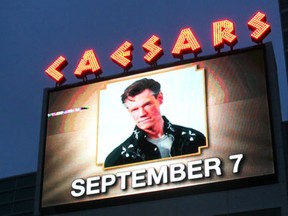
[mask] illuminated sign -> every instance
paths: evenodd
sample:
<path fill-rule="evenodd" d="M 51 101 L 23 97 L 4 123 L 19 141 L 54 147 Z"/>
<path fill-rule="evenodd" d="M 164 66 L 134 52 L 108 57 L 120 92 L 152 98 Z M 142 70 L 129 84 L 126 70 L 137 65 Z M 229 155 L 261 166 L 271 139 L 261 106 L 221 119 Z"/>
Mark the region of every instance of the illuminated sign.
<path fill-rule="evenodd" d="M 263 13 L 259 12 L 248 22 L 248 26 L 250 30 L 253 30 L 251 37 L 252 41 L 256 42 L 257 43 L 261 43 L 263 40 L 271 31 L 270 25 L 266 23 L 266 15 Z"/>
<path fill-rule="evenodd" d="M 160 38 L 154 35 L 152 35 L 142 46 L 143 48 L 147 53 L 144 57 L 145 62 L 151 65 L 155 64 L 159 58 L 163 55 L 163 49 L 159 46 L 161 43 Z"/>
<path fill-rule="evenodd" d="M 66 81 L 65 76 L 60 71 L 66 67 L 68 63 L 65 57 L 61 56 L 59 56 L 45 71 L 46 74 L 54 80 L 55 80 L 57 84 L 61 84 L 65 82 Z"/>
<path fill-rule="evenodd" d="M 220 52 L 226 43 L 232 49 L 237 42 L 237 36 L 235 33 L 234 23 L 226 19 L 214 22 L 213 23 L 213 45 L 216 51 Z M 180 33 L 172 50 L 171 53 L 174 58 L 178 58 L 182 60 L 185 54 L 194 53 L 195 57 L 202 52 L 201 46 L 190 28 L 185 28 L 180 31 Z M 77 78 L 85 78 L 89 74 L 95 74 L 97 79 L 102 72 L 102 71 L 97 59 L 93 50 L 89 50 L 85 52 L 74 74 Z M 271 30 L 270 25 L 266 23 L 266 14 L 259 12 L 253 17 L 252 17 L 248 23 L 248 28 L 253 31 L 251 35 L 252 41 L 256 43 L 261 43 Z M 132 60 L 133 43 L 126 41 L 117 49 L 112 53 L 110 57 L 112 61 L 125 70 L 124 73 L 133 67 Z M 150 65 L 155 65 L 158 59 L 162 57 L 163 53 L 163 49 L 159 46 L 161 43 L 159 37 L 152 35 L 142 46 L 145 52 L 148 52 L 144 57 L 145 62 Z M 57 67 L 59 63 L 64 57 L 60 56 L 51 65 L 45 72 L 59 85 L 65 82 L 65 78 L 61 71 L 64 67 Z"/>
<path fill-rule="evenodd" d="M 131 68 L 132 66 L 132 55 L 133 47 L 131 43 L 127 41 L 126 41 L 110 56 L 113 62 L 114 62 L 120 66 L 125 70 L 127 70 Z"/>
<path fill-rule="evenodd" d="M 218 50 L 222 49 L 225 43 L 227 44 L 232 48 L 237 42 L 237 37 L 235 34 L 234 23 L 228 20 L 222 20 L 224 21 L 213 22 L 213 45 L 215 48 L 215 50 L 220 51 Z"/>
<path fill-rule="evenodd" d="M 193 34 L 190 28 L 185 28 L 187 29 L 182 29 L 180 33 L 172 51 L 172 55 L 176 58 L 183 58 L 183 56 L 184 54 L 193 53 L 196 55 L 201 52 L 201 47 L 197 40 Z"/>
<path fill-rule="evenodd" d="M 266 65 L 271 60 L 264 55 L 270 52 L 265 44 L 254 47 L 199 59 L 187 60 L 144 70 L 136 74 L 123 74 L 105 79 L 101 78 L 91 82 L 46 89 L 47 105 L 43 108 L 46 112 L 43 135 L 43 164 L 41 192 L 41 208 L 43 212 L 66 206 L 75 206 L 78 210 L 81 206 L 102 207 L 103 203 L 116 204 L 120 199 L 122 204 L 127 200 L 133 201 L 140 197 L 148 200 L 155 195 L 167 198 L 167 194 L 193 193 L 194 190 L 207 192 L 212 187 L 223 191 L 223 184 L 229 189 L 233 189 L 235 185 L 245 187 L 252 182 L 263 182 L 275 177 L 275 166 L 274 162 L 271 115 L 269 99 L 274 97 L 268 92 L 270 81 L 267 77 L 267 68 L 275 68 Z M 135 122 L 137 112 L 147 117 L 151 113 L 159 117 L 157 123 L 163 127 L 163 136 L 159 139 L 148 138 L 151 118 Z M 148 91 L 133 91 L 137 83 L 153 86 L 155 93 Z M 132 96 L 125 91 L 127 88 L 134 92 Z M 163 140 L 167 142 L 167 146 L 161 146 Z M 141 98 L 148 98 L 149 103 L 145 100 L 141 102 Z M 124 99 L 124 107 L 120 98 Z M 159 83 L 162 87 L 158 90 Z"/>
<path fill-rule="evenodd" d="M 95 74 L 96 78 L 97 77 L 102 73 L 101 68 L 96 58 L 95 54 L 93 50 L 86 50 L 84 54 L 77 67 L 74 73 L 74 74 L 77 78 L 81 78 L 85 77 L 89 74 Z"/>

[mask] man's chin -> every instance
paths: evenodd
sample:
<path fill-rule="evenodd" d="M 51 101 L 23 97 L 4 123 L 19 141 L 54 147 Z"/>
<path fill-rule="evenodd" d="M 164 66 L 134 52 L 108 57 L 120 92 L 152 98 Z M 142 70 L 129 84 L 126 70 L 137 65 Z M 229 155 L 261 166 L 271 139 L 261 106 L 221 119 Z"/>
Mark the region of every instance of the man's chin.
<path fill-rule="evenodd" d="M 152 128 L 153 124 L 140 124 L 136 125 L 139 126 L 137 127 L 144 131 L 148 130 Z"/>

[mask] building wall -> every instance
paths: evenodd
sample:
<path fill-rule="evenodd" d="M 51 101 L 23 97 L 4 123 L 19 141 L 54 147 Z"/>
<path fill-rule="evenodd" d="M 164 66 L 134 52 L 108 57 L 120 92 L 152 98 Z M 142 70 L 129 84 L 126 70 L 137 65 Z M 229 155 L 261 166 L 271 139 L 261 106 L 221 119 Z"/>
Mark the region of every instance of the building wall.
<path fill-rule="evenodd" d="M 288 78 L 288 73 L 287 69 L 288 61 L 288 1 L 286 0 L 279 0 L 280 17 L 281 19 L 282 28 L 283 40 L 284 51 L 285 55 L 286 67 L 287 80 Z"/>
<path fill-rule="evenodd" d="M 135 214 L 132 212 L 137 212 L 137 215 L 184 215 L 188 212 L 197 212 L 197 215 L 212 215 L 223 216 L 227 215 L 236 216 L 276 216 L 281 215 L 281 201 L 277 197 L 277 193 L 269 194 L 270 189 L 274 186 L 263 186 L 260 187 L 234 191 L 218 192 L 211 195 L 206 194 L 162 200 L 125 205 L 106 208 L 84 210 L 66 213 L 65 215 L 115 215 L 115 211 L 119 215 L 124 215 Z M 39 215 L 34 211 L 35 191 L 36 177 L 37 173 L 30 173 L 22 175 L 2 179 L 0 181 L 0 215 Z M 246 207 L 240 210 L 235 210 L 249 201 L 244 197 L 251 196 L 248 194 L 254 194 L 250 199 L 260 195 L 258 191 L 262 191 L 261 194 L 266 197 L 266 202 L 262 200 L 262 205 L 257 202 L 251 202 L 249 208 Z M 283 123 L 283 128 L 287 133 L 288 126 L 288 122 Z M 223 214 L 223 207 L 227 208 L 228 213 Z M 198 205 L 200 209 L 191 209 Z M 53 215 L 63 215 L 59 213 L 58 212 Z M 155 211 L 150 212 L 151 208 Z M 242 200 L 240 204 L 238 200 Z"/>
<path fill-rule="evenodd" d="M 21 175 L 13 177 L 6 178 L 0 180 L 0 215 L 34 215 L 34 205 L 35 195 L 36 173 L 31 173 L 29 174 Z"/>

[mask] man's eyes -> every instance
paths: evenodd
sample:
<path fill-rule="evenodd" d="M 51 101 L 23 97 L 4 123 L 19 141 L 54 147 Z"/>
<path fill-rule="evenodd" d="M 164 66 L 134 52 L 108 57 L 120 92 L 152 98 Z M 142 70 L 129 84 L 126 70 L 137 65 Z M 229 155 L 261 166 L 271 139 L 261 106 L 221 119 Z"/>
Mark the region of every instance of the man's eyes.
<path fill-rule="evenodd" d="M 130 110 L 131 113 L 133 113 L 137 111 L 139 109 L 134 109 Z"/>
<path fill-rule="evenodd" d="M 150 102 L 148 102 L 144 104 L 143 103 L 142 108 L 145 108 L 150 106 L 153 104 Z M 134 113 L 140 109 L 140 106 L 139 108 L 135 108 L 130 110 L 131 113 Z"/>
<path fill-rule="evenodd" d="M 144 104 L 144 107 L 150 106 L 151 104 L 151 102 L 147 102 L 149 103 Z"/>

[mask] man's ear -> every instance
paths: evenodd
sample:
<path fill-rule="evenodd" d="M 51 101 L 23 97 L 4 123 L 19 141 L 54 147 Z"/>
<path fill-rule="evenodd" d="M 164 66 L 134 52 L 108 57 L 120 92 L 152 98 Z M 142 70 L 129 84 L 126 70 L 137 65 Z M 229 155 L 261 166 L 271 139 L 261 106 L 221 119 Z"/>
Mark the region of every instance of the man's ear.
<path fill-rule="evenodd" d="M 160 91 L 158 95 L 157 94 L 157 99 L 161 105 L 163 102 L 163 93 Z"/>

